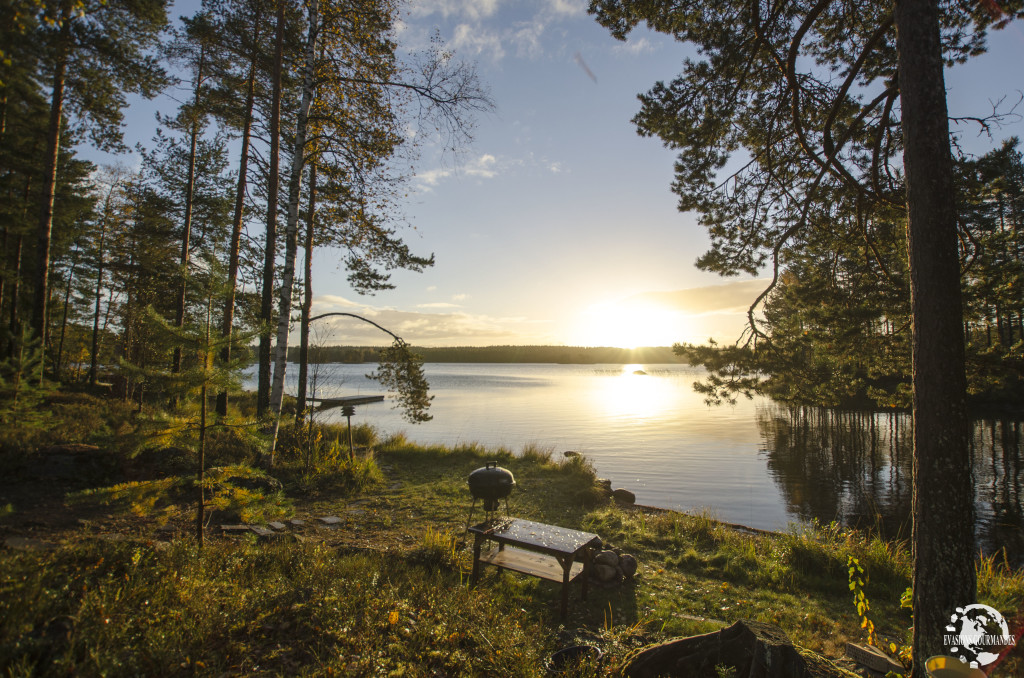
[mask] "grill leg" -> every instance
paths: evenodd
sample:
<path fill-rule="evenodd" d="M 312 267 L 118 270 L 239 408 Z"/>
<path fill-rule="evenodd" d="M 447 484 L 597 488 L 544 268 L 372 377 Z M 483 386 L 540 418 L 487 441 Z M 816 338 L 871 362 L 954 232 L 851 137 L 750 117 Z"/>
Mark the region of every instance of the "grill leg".
<path fill-rule="evenodd" d="M 475 506 L 477 500 L 474 498 L 470 508 L 469 513 L 467 517 L 465 532 L 469 533 L 468 532 L 469 526 L 470 528 L 471 519 Z"/>
<path fill-rule="evenodd" d="M 479 576 L 479 562 L 481 550 L 482 535 L 476 534 L 474 539 L 473 556 L 473 567 L 470 581 L 471 585 L 475 585 Z"/>

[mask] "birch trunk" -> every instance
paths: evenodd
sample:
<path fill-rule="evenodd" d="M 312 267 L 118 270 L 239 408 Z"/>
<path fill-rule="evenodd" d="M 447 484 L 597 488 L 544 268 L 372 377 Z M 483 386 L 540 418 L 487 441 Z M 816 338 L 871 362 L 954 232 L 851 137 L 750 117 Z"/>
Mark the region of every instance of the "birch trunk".
<path fill-rule="evenodd" d="M 305 252 L 304 295 L 301 310 L 300 329 L 299 370 L 297 392 L 296 419 L 296 426 L 300 425 L 306 413 L 310 314 L 312 301 L 312 263 L 314 236 L 317 181 L 317 168 L 315 163 L 310 166 L 309 179 L 309 196 L 307 202 L 307 216 L 304 248 Z"/>
<path fill-rule="evenodd" d="M 285 230 L 285 253 L 279 307 L 279 312 L 270 403 L 271 412 L 274 418 L 273 431 L 270 444 L 270 465 L 274 463 L 277 437 L 281 420 L 292 296 L 298 241 L 298 220 L 300 191 L 308 123 L 308 116 L 314 95 L 314 74 L 319 18 L 319 0 L 311 0 L 309 4 L 309 25 L 304 55 L 302 97 L 298 114 L 292 151 L 288 190 L 287 216 Z"/>

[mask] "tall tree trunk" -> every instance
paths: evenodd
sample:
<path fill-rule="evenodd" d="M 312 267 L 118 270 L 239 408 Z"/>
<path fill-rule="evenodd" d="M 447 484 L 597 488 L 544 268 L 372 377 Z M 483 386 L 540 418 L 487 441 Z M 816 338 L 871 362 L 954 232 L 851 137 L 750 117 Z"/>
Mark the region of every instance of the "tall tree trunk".
<path fill-rule="evenodd" d="M 68 310 L 71 289 L 78 258 L 80 251 L 76 246 L 75 253 L 69 273 L 63 303 L 63 308 L 59 343 L 54 368 L 54 374 L 55 380 L 60 381 L 60 376 L 63 357 L 63 349 L 66 331 Z"/>
<path fill-rule="evenodd" d="M 193 118 L 190 131 L 190 144 L 185 193 L 185 210 L 183 223 L 182 242 L 180 261 L 180 282 L 175 303 L 175 325 L 179 330 L 184 327 L 186 294 L 189 276 L 190 246 L 194 200 L 197 146 L 200 129 L 199 120 L 199 110 L 205 53 L 205 48 L 201 46 L 195 82 Z M 182 347 L 176 344 L 173 354 L 172 373 L 181 372 L 182 354 Z"/>
<path fill-rule="evenodd" d="M 280 129 L 282 86 L 284 27 L 285 21 L 284 0 L 279 1 L 275 39 L 275 48 L 272 75 L 272 90 L 271 113 L 269 124 L 270 144 L 269 173 L 267 184 L 268 198 L 265 255 L 262 290 L 260 320 L 269 326 L 273 313 L 273 289 L 276 255 L 277 221 L 279 181 Z M 259 363 L 258 372 L 257 415 L 262 416 L 269 405 L 271 384 L 271 338 L 269 327 L 260 337 L 258 355 Z"/>
<path fill-rule="evenodd" d="M 243 224 L 244 201 L 247 183 L 247 176 L 255 94 L 256 60 L 254 56 L 251 61 L 247 86 L 246 106 L 243 123 L 238 176 L 236 190 L 229 255 L 228 276 L 228 285 L 222 318 L 221 335 L 225 340 L 229 339 L 232 332 L 240 253 L 240 241 Z M 227 415 L 228 395 L 227 391 L 222 391 L 217 395 L 216 410 L 217 414 L 222 417 Z M 226 340 L 219 357 L 223 364 L 227 364 L 231 359 L 231 344 Z M 254 22 L 258 29 L 261 22 L 261 15 L 258 11 Z"/>
<path fill-rule="evenodd" d="M 12 253 L 12 270 L 8 324 L 11 335 L 11 343 L 8 349 L 8 356 L 13 357 L 18 349 L 17 345 L 21 336 L 20 300 L 23 263 L 22 261 L 23 255 L 24 235 L 19 231 L 16 235 Z M 26 177 L 23 198 L 23 217 L 27 216 L 31 185 L 31 177 Z"/>
<path fill-rule="evenodd" d="M 270 464 L 274 464 L 277 436 L 279 430 L 284 392 L 284 386 L 295 262 L 298 246 L 298 217 L 301 181 L 304 162 L 308 116 L 314 95 L 313 73 L 316 59 L 316 45 L 319 23 L 318 0 L 309 0 L 309 25 L 304 56 L 302 98 L 298 114 L 292 151 L 288 190 L 287 219 L 285 229 L 285 257 L 278 313 L 278 321 L 270 407 L 274 420 L 270 449 Z"/>
<path fill-rule="evenodd" d="M 297 388 L 296 427 L 300 425 L 305 414 L 307 390 L 309 339 L 309 322 L 313 294 L 312 285 L 312 263 L 315 219 L 317 180 L 317 166 L 315 162 L 310 165 L 309 178 L 309 191 L 304 249 L 304 296 L 301 310 L 298 384 Z"/>
<path fill-rule="evenodd" d="M 925 676 L 924 663 L 929 656 L 944 653 L 943 635 L 954 609 L 975 602 L 973 483 L 969 456 L 963 323 L 957 232 L 957 215 L 949 137 L 937 0 L 899 0 L 895 6 L 908 212 L 908 253 L 911 282 L 914 447 L 913 478 L 913 631 L 914 677 Z"/>
<path fill-rule="evenodd" d="M 109 212 L 110 200 L 110 195 L 108 192 L 106 213 L 101 223 L 101 230 L 99 240 L 99 248 L 97 258 L 97 276 L 95 290 L 95 296 L 94 313 L 90 355 L 90 366 L 88 376 L 88 382 L 90 386 L 95 386 L 97 382 L 99 347 L 99 326 L 102 288 L 104 273 L 104 256 L 105 236 Z"/>
<path fill-rule="evenodd" d="M 205 338 L 205 344 L 203 348 L 203 380 L 200 393 L 200 416 L 199 445 L 197 465 L 197 491 L 196 534 L 198 545 L 201 549 L 204 544 L 205 510 L 205 494 L 204 490 L 205 474 L 205 455 L 207 420 L 207 404 L 209 372 L 211 363 L 212 309 L 213 294 L 211 289 L 207 297 L 207 308 Z"/>
<path fill-rule="evenodd" d="M 53 73 L 50 115 L 47 132 L 47 145 L 41 194 L 41 206 L 37 229 L 36 267 L 34 274 L 35 286 L 33 292 L 32 329 L 46 346 L 50 251 L 54 198 L 60 146 L 67 60 L 70 47 L 70 27 L 71 3 L 66 0 L 61 5 L 61 25 Z M 42 380 L 42 371 L 38 377 Z"/>
<path fill-rule="evenodd" d="M 2 241 L 2 254 L 0 254 L 0 317 L 3 317 L 3 312 L 6 306 L 6 295 L 8 288 L 6 285 L 6 280 L 8 276 L 8 262 L 9 258 L 8 254 L 9 232 L 8 228 L 4 226 Z M 4 340 L 0 338 L 0 355 L 2 355 L 6 348 Z M 8 192 L 8 202 L 13 205 L 12 192 Z"/>

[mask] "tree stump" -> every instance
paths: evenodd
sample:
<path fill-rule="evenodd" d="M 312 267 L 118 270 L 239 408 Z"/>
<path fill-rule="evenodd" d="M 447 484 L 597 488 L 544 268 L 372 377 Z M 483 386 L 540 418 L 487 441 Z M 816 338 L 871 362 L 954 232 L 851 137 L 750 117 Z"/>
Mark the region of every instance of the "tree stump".
<path fill-rule="evenodd" d="M 735 668 L 737 678 L 839 678 L 849 674 L 822 661 L 808 662 L 794 646 L 784 631 L 774 626 L 750 620 L 743 620 L 717 632 L 674 640 L 643 649 L 628 658 L 622 670 L 622 675 L 632 678 L 654 678 L 658 676 L 686 676 L 694 678 L 717 678 L 716 666 Z"/>

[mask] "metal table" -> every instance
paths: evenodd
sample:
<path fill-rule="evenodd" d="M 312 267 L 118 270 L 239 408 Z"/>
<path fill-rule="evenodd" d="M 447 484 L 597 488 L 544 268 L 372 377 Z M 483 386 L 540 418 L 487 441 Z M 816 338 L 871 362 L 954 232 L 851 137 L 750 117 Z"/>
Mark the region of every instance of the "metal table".
<path fill-rule="evenodd" d="M 594 550 L 600 546 L 601 540 L 596 534 L 519 519 L 509 519 L 477 524 L 468 529 L 474 536 L 473 565 L 471 583 L 478 581 L 480 564 L 490 564 L 502 569 L 508 569 L 548 580 L 562 583 L 560 612 L 563 618 L 567 615 L 569 583 L 581 577 L 581 599 L 586 600 L 589 574 Z M 482 547 L 484 541 L 496 542 L 496 547 L 482 554 Z"/>

